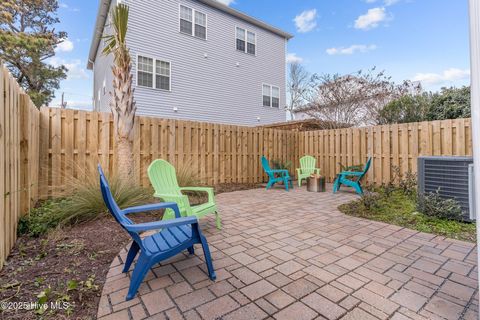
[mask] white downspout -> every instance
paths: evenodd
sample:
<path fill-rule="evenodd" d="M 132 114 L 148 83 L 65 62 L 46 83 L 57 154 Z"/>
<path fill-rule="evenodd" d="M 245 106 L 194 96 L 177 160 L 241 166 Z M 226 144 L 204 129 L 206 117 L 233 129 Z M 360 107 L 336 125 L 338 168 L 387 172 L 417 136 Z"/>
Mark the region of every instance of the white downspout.
<path fill-rule="evenodd" d="M 475 197 L 476 198 L 475 205 L 477 220 L 476 229 L 477 227 L 477 266 L 480 266 L 480 219 L 478 218 L 480 215 L 480 153 L 480 0 L 469 0 L 470 32 L 470 57 L 471 79 L 471 107 L 472 129 L 472 135 L 474 162 L 475 180 L 475 188 L 476 192 Z M 479 287 L 480 285 L 480 268 L 478 268 L 479 272 Z"/>

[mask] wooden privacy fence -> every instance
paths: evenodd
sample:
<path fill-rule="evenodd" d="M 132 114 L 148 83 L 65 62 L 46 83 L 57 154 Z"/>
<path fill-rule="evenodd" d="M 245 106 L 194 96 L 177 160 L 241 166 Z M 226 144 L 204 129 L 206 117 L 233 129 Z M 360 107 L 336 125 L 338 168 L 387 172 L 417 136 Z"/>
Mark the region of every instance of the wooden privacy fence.
<path fill-rule="evenodd" d="M 270 160 L 292 161 L 293 169 L 298 166 L 298 159 L 305 154 L 315 156 L 323 174 L 332 182 L 340 169 L 340 164 L 347 165 L 364 164 L 369 157 L 373 158 L 372 166 L 366 178 L 369 183 L 376 184 L 389 183 L 395 174 L 395 168 L 399 168 L 402 173 L 416 172 L 418 155 L 472 155 L 470 119 L 462 119 L 358 128 L 301 132 L 293 132 L 259 127 L 255 128 L 143 117 L 137 117 L 134 143 L 135 179 L 144 186 L 150 186 L 146 174 L 148 166 L 154 159 L 161 158 L 168 160 L 178 168 L 187 166 L 204 183 L 211 185 L 222 183 L 253 183 L 264 182 L 266 177 L 260 164 L 260 158 L 263 154 Z M 94 168 L 100 162 L 107 172 L 115 172 L 113 126 L 110 114 L 60 109 L 42 108 L 40 126 L 40 188 L 42 197 L 54 195 L 65 188 L 69 179 L 83 174 L 86 167 Z"/>
<path fill-rule="evenodd" d="M 340 170 L 342 164 L 347 166 L 360 164 L 364 164 L 370 156 L 373 160 L 372 165 L 366 177 L 366 181 L 377 185 L 390 182 L 395 174 L 395 168 L 399 168 L 401 173 L 409 172 L 417 173 L 417 160 L 418 156 L 442 155 L 449 156 L 454 155 L 463 156 L 472 154 L 471 123 L 470 119 L 455 119 L 438 121 L 378 126 L 372 127 L 314 131 L 300 133 L 300 155 L 307 154 L 315 156 L 323 174 L 327 177 L 329 181 L 333 181 Z"/>
<path fill-rule="evenodd" d="M 20 216 L 26 212 L 38 200 L 38 175 L 39 169 L 38 165 L 39 153 L 39 112 L 28 97 L 18 85 L 15 80 L 4 67 L 0 67 L 0 270 L 16 240 L 17 223 Z"/>
<path fill-rule="evenodd" d="M 294 163 L 298 160 L 298 133 L 271 129 L 255 128 L 144 117 L 136 117 L 134 143 L 135 179 L 146 187 L 150 185 L 146 174 L 149 163 L 158 158 L 164 158 L 173 164 L 178 168 L 187 167 L 204 183 L 211 185 L 222 183 L 254 183 L 263 182 L 265 178 L 259 159 L 264 155 L 271 160 L 290 161 Z M 42 108 L 40 124 L 40 191 L 42 197 L 54 195 L 67 187 L 70 179 L 84 174 L 84 168 L 94 168 L 99 162 L 106 172 L 115 172 L 113 124 L 111 114 L 51 108 Z"/>

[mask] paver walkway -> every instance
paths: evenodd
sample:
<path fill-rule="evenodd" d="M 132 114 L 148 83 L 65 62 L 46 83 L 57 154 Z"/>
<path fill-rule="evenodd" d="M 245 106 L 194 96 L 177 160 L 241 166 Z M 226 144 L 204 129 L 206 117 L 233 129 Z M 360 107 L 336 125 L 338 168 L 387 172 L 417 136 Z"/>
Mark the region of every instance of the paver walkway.
<path fill-rule="evenodd" d="M 208 280 L 201 249 L 196 247 L 196 256 L 181 255 L 154 269 L 146 278 L 136 298 L 128 302 L 124 300 L 129 284 L 129 276 L 121 274 L 122 262 L 126 254 L 125 248 L 113 262 L 103 292 L 98 312 L 99 319 L 268 319 L 362 319 L 478 319 L 478 295 L 476 261 L 476 247 L 472 244 L 418 232 L 382 223 L 346 216 L 336 209 L 339 204 L 353 199 L 355 195 L 344 191 L 334 196 L 331 192 L 316 194 L 297 188 L 289 192 L 279 189 L 270 190 L 258 189 L 218 195 L 217 199 L 223 220 L 223 231 L 216 230 L 213 217 L 202 220 L 201 224 L 209 242 L 218 279 L 215 283 Z"/>

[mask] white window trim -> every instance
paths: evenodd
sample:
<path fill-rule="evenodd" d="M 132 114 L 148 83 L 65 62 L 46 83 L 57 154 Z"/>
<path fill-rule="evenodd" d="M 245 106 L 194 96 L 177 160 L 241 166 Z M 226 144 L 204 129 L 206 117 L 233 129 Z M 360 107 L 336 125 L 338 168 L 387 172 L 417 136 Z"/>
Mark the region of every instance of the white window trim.
<path fill-rule="evenodd" d="M 252 56 L 257 56 L 258 47 L 257 44 L 257 32 L 251 30 L 241 26 L 237 25 L 235 25 L 235 48 L 237 52 L 241 52 Z M 238 50 L 236 40 L 237 42 L 237 29 L 242 29 L 244 30 L 245 42 L 245 49 L 244 51 Z M 255 43 L 254 41 L 255 48 L 255 52 L 254 54 L 250 53 L 248 53 L 248 32 L 253 33 L 255 36 Z"/>
<path fill-rule="evenodd" d="M 180 34 L 189 36 L 200 40 L 207 41 L 208 39 L 208 16 L 205 12 L 198 10 L 195 9 L 187 5 L 186 5 L 179 3 L 178 16 L 178 29 Z M 192 10 L 192 34 L 189 34 L 181 31 L 181 19 L 182 21 L 181 14 L 181 8 L 182 6 L 188 8 Z M 196 27 L 195 18 L 195 13 L 197 12 L 201 13 L 205 15 L 205 31 L 206 35 L 205 39 L 195 36 L 195 25 Z"/>
<path fill-rule="evenodd" d="M 172 90 L 172 62 L 169 60 L 160 58 L 156 58 L 152 56 L 144 54 L 138 53 L 136 55 L 136 73 L 135 86 L 141 88 L 152 89 L 167 92 L 171 92 Z M 152 77 L 153 75 L 152 87 L 145 86 L 141 85 L 138 84 L 138 72 L 140 71 L 138 67 L 138 60 L 139 56 L 146 58 L 149 58 L 153 60 Z M 169 90 L 158 88 L 156 86 L 156 60 L 169 63 L 170 68 L 169 69 Z"/>
<path fill-rule="evenodd" d="M 266 83 L 262 83 L 261 89 L 262 97 L 262 106 L 264 107 L 268 107 L 278 109 L 280 109 L 280 102 L 281 92 L 280 87 Z M 270 106 L 265 106 L 263 103 L 263 88 L 264 86 L 268 86 L 270 89 L 269 95 L 270 99 Z M 278 108 L 273 106 L 273 88 L 277 88 L 278 90 L 279 96 L 278 94 L 279 104 Z"/>

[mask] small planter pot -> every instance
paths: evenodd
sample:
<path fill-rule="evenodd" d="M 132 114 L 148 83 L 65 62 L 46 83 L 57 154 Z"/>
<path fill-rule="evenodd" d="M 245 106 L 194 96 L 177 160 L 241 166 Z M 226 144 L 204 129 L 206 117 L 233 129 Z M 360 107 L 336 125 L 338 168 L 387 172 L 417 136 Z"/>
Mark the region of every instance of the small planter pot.
<path fill-rule="evenodd" d="M 326 190 L 326 184 L 325 177 L 321 176 L 319 177 L 308 177 L 307 180 L 307 191 L 312 192 L 325 192 Z"/>

